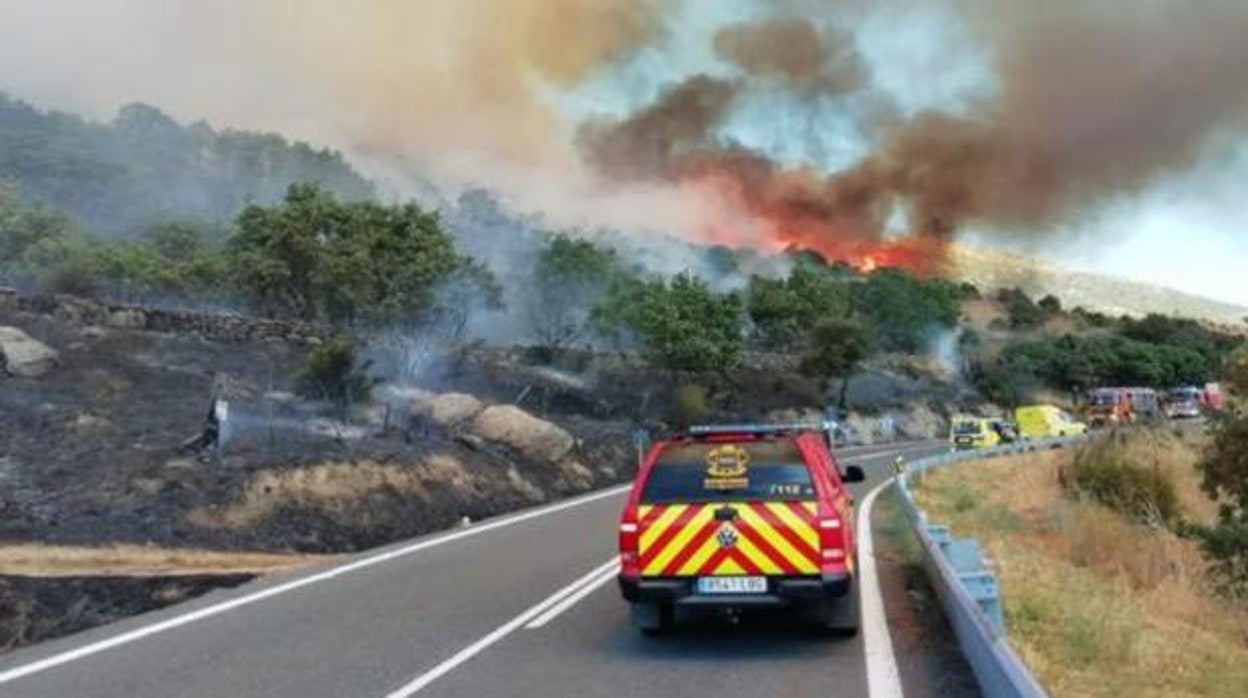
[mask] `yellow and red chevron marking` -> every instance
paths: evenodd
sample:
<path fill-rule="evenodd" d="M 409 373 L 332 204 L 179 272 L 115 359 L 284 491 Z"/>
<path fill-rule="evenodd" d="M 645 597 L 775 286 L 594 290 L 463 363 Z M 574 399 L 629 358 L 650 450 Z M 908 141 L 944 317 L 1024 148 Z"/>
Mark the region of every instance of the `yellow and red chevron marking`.
<path fill-rule="evenodd" d="M 638 510 L 640 522 L 639 556 L 642 576 L 657 577 L 748 575 L 813 575 L 819 573 L 819 542 L 816 524 L 816 504 L 807 502 L 723 502 L 710 504 L 641 505 Z M 737 517 L 728 524 L 735 535 L 733 544 L 723 545 L 718 535 L 725 522 L 715 520 L 715 511 L 725 507 L 736 509 Z"/>

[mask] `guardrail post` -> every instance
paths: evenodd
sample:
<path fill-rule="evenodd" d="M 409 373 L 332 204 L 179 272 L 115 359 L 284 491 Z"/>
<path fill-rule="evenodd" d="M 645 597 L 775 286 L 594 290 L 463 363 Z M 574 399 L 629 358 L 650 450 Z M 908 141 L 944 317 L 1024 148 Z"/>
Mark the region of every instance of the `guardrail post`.
<path fill-rule="evenodd" d="M 959 573 L 959 579 L 972 599 L 977 603 L 983 613 L 992 623 L 1000 634 L 1005 630 L 999 586 L 994 574 L 986 570 L 976 572 Z"/>
<path fill-rule="evenodd" d="M 995 626 L 998 632 L 1004 632 L 1004 626 L 998 582 L 993 573 L 987 570 L 985 560 L 978 541 L 973 539 L 955 539 L 941 546 L 947 558 L 970 596 L 979 606 L 985 615 Z"/>

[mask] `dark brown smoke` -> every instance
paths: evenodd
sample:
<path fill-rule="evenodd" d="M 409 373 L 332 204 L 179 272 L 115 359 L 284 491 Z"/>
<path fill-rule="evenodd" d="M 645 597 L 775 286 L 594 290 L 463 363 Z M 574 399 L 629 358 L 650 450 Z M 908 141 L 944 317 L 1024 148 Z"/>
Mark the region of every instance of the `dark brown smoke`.
<path fill-rule="evenodd" d="M 598 124 L 582 132 L 585 159 L 606 176 L 633 179 L 715 182 L 747 212 L 770 225 L 774 235 L 853 262 L 882 255 L 919 268 L 932 266 L 912 259 L 917 254 L 939 256 L 951 236 L 969 223 L 1012 234 L 1042 234 L 1106 199 L 1135 193 L 1166 173 L 1191 166 L 1226 134 L 1242 134 L 1248 122 L 1248 2 L 1142 0 L 1129 6 L 1097 0 L 1070 4 L 1007 2 L 954 2 L 990 54 L 999 85 L 995 95 L 956 114 L 922 113 L 880 128 L 873 152 L 849 169 L 832 174 L 788 169 L 757 154 L 710 138 L 739 93 L 761 80 L 788 82 L 804 98 L 853 90 L 876 98 L 850 40 L 798 19 L 731 27 L 716 36 L 714 49 L 746 74 L 738 84 L 697 77 L 680 84 L 654 104 L 615 124 Z M 898 205 L 908 213 L 909 232 L 885 236 L 886 221 Z"/>
<path fill-rule="evenodd" d="M 853 45 L 853 37 L 841 31 L 821 30 L 807 19 L 778 19 L 759 23 L 733 25 L 718 32 L 714 38 L 714 49 L 720 57 L 736 65 L 748 75 L 783 81 L 800 88 L 817 90 L 826 93 L 839 93 L 858 89 L 862 83 L 864 71 L 860 58 Z"/>
<path fill-rule="evenodd" d="M 707 149 L 713 128 L 727 115 L 737 91 L 737 86 L 730 82 L 698 75 L 672 88 L 653 104 L 616 123 L 591 124 L 582 129 L 579 139 L 588 160 L 604 173 L 613 178 L 639 180 L 658 178 L 668 180 L 678 179 L 685 162 L 697 152 Z"/>

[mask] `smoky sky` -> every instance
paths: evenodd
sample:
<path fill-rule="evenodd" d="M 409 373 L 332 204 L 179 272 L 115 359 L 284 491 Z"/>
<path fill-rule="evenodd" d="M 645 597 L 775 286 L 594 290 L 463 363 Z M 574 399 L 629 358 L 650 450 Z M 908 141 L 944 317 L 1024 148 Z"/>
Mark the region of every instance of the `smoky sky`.
<path fill-rule="evenodd" d="M 726 27 L 714 37 L 715 50 L 742 69 L 736 79 L 690 76 L 632 115 L 614 121 L 591 124 L 580 131 L 584 157 L 606 176 L 667 179 L 709 178 L 726 183 L 749 212 L 772 222 L 780 235 L 837 253 L 886 244 L 886 225 L 899 206 L 909 214 L 907 235 L 941 243 L 969 223 L 1038 236 L 1103 200 L 1137 192 L 1164 173 L 1191 167 L 1220 136 L 1233 136 L 1245 128 L 1248 84 L 1242 73 L 1248 62 L 1248 4 L 1140 2 L 1140 12 L 1124 12 L 1119 4 L 1020 3 L 956 4 L 976 36 L 986 43 L 998 82 L 997 94 L 956 115 L 931 110 L 884 122 L 866 156 L 844 170 L 829 173 L 786 167 L 717 135 L 715 120 L 731 112 L 731 103 L 763 80 L 788 82 L 799 101 L 854 91 L 874 93 L 851 42 L 843 33 L 823 29 L 816 16 L 776 18 Z"/>
<path fill-rule="evenodd" d="M 339 2 L 330 1 L 0 0 L 8 39 L 0 49 L 0 88 L 51 106 L 86 110 L 100 117 L 133 99 L 155 102 L 186 121 L 206 117 L 221 125 L 275 129 L 360 153 L 399 153 L 498 189 L 557 218 L 560 212 L 612 211 L 614 225 L 656 226 L 695 236 L 732 225 L 841 256 L 864 255 L 875 247 L 909 246 L 934 255 L 967 227 L 1040 239 L 1091 209 L 1138 193 L 1170 173 L 1186 171 L 1244 136 L 1248 106 L 1248 2 L 1170 0 L 1035 2 L 1020 0 L 770 0 L 470 0 Z M 987 66 L 984 90 L 950 108 L 938 104 L 908 111 L 894 92 L 939 82 L 943 65 L 920 66 L 883 89 L 882 67 L 868 58 L 861 27 L 884 11 L 898 37 L 933 7 L 950 16 Z M 813 157 L 796 162 L 724 134 L 746 103 L 775 98 L 789 112 L 809 110 L 810 131 L 823 128 L 818 115 L 841 109 L 860 142 L 851 161 L 829 169 Z M 612 105 L 592 103 L 574 114 L 561 107 L 560 97 L 633 61 L 658 66 L 641 80 L 611 83 Z M 752 109 L 753 129 L 781 142 L 790 137 L 777 107 L 774 126 L 766 109 Z M 691 45 L 672 45 L 691 26 L 714 25 Z M 624 192 L 631 205 L 611 205 Z"/>

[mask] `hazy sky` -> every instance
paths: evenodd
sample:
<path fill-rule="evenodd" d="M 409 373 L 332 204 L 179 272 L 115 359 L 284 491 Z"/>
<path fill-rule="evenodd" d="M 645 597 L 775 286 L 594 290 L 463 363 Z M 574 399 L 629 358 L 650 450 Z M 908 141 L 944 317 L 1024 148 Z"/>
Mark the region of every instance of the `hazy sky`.
<path fill-rule="evenodd" d="M 1016 83 L 1003 80 L 1002 48 L 1038 22 L 1096 22 L 1095 8 L 1117 11 L 1121 4 L 1093 0 L 1065 3 L 887 0 L 883 2 L 795 0 L 373 0 L 351 3 L 315 0 L 0 0 L 0 89 L 39 105 L 108 118 L 121 104 L 142 99 L 186 121 L 205 118 L 218 125 L 270 129 L 334 145 L 374 161 L 379 154 L 405 154 L 450 183 L 481 182 L 496 186 L 521 206 L 540 208 L 567 221 L 675 230 L 729 215 L 698 187 L 669 183 L 620 183 L 605 190 L 580 160 L 576 147 L 577 127 L 586 121 L 626 118 L 690 75 L 707 74 L 734 81 L 742 76 L 711 49 L 717 31 L 774 15 L 814 18 L 822 28 L 850 31 L 872 90 L 859 94 L 811 96 L 757 82 L 742 92 L 712 137 L 750 149 L 786 166 L 827 173 L 851 167 L 879 146 L 864 112 L 885 97 L 902 120 L 931 109 L 962 116 L 998 99 L 1018 99 Z M 1248 305 L 1248 287 L 1238 276 L 1248 265 L 1248 201 L 1241 193 L 1248 178 L 1248 149 L 1236 100 L 1226 103 L 1174 88 L 1198 111 L 1203 97 L 1218 137 L 1182 143 L 1181 156 L 1148 163 L 1148 176 L 1097 170 L 1097 196 L 1074 214 L 1002 236 L 978 223 L 966 227 L 996 245 L 1009 245 L 1081 268 L 1148 281 Z M 1235 45 L 1221 50 L 1218 37 L 1171 40 L 1170 33 L 1202 29 L 1201 17 L 1171 30 L 1170 14 L 1192 5 L 1174 0 L 1138 0 L 1133 31 L 1169 42 L 1174 65 L 1155 65 L 1157 80 L 1214 81 L 1239 59 Z M 1139 112 L 1150 134 L 1174 135 L 1165 119 L 1184 120 L 1189 115 L 1171 100 Z M 1235 37 L 1243 3 L 1201 3 L 1224 11 L 1225 37 Z M 1077 107 L 1095 113 L 1121 95 L 1082 95 Z M 1092 11 L 1040 13 L 1029 8 L 1068 5 Z"/>

